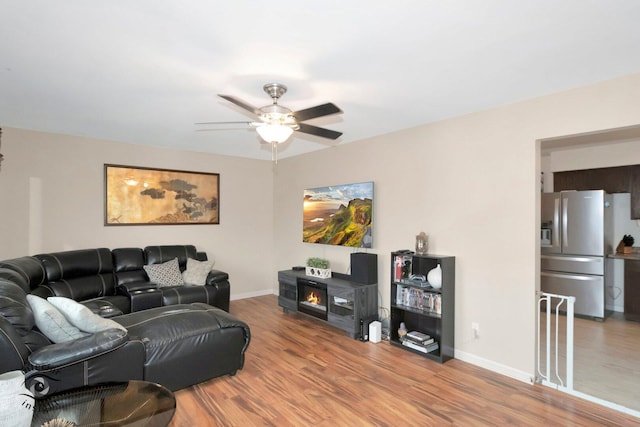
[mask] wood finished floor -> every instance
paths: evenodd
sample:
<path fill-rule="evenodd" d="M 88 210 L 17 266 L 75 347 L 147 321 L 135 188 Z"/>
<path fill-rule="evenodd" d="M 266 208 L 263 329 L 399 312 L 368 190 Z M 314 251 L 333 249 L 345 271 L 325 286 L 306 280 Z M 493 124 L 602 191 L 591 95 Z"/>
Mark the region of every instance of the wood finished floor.
<path fill-rule="evenodd" d="M 291 313 L 285 314 L 277 305 L 277 296 L 270 295 L 231 302 L 231 313 L 247 322 L 251 326 L 252 340 L 246 355 L 245 367 L 234 377 L 225 376 L 176 392 L 177 409 L 170 427 L 203 426 L 392 426 L 406 425 L 439 426 L 453 425 L 468 426 L 628 426 L 640 424 L 638 419 L 539 385 L 529 385 L 458 360 L 452 360 L 442 365 L 384 342 L 373 344 L 350 339 L 339 330 L 302 315 Z"/>
<path fill-rule="evenodd" d="M 626 321 L 621 313 L 615 313 L 602 322 L 580 318 L 574 318 L 574 390 L 608 401 L 616 403 L 636 411 L 640 411 L 640 322 Z M 566 382 L 566 316 L 559 316 L 560 375 Z M 552 327 L 555 328 L 556 317 L 552 316 Z M 552 348 L 554 348 L 555 336 L 552 332 Z M 544 341 L 545 334 L 543 329 L 542 337 Z M 544 322 L 543 314 L 540 322 Z M 543 359 L 542 367 L 546 366 Z"/>

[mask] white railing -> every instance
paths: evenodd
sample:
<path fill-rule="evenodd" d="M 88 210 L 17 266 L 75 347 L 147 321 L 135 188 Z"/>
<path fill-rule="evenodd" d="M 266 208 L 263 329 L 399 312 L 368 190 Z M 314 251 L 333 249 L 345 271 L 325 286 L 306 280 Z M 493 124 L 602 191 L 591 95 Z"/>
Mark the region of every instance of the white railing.
<path fill-rule="evenodd" d="M 574 316 L 574 309 L 575 297 L 537 292 L 537 321 L 538 325 L 537 342 L 537 381 L 545 385 L 571 392 L 573 388 Z M 563 353 L 566 360 L 564 382 L 561 373 L 561 367 L 560 360 Z M 566 330 L 562 331 L 560 325 L 560 318 L 566 319 Z M 564 331 L 566 347 L 562 348 L 560 339 Z M 555 330 L 551 330 L 551 323 L 555 318 Z M 546 315 L 544 325 L 541 321 L 542 315 Z M 545 344 L 542 348 L 542 337 L 545 337 Z M 554 364 L 550 363 L 553 352 Z M 546 308 L 544 312 L 542 306 L 544 302 Z M 552 345 L 552 335 L 554 339 L 554 345 Z M 544 367 L 542 362 L 544 352 Z"/>

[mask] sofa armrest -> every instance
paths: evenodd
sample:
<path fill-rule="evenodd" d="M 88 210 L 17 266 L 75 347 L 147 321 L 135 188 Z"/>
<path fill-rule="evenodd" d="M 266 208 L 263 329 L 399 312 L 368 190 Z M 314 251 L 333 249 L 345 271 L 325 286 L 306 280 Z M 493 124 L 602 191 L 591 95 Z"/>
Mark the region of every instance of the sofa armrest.
<path fill-rule="evenodd" d="M 221 282 L 228 281 L 229 277 L 228 273 L 219 270 L 215 270 L 215 269 L 210 272 L 209 273 L 206 280 L 206 284 L 209 285 L 214 285 Z"/>
<path fill-rule="evenodd" d="M 55 363 L 60 364 L 66 357 L 70 362 L 57 367 L 51 367 L 47 365 L 47 358 L 41 353 L 29 361 L 41 363 L 40 369 L 33 367 L 25 373 L 25 386 L 38 398 L 76 388 L 110 382 L 122 382 L 132 380 L 144 380 L 145 344 L 139 339 L 129 337 L 124 331 L 116 330 L 115 339 L 107 342 L 102 352 L 91 345 L 84 344 L 89 348 L 93 348 L 93 355 L 85 349 L 84 358 L 74 357 L 69 352 L 74 351 L 70 348 L 66 349 L 67 353 L 58 348 L 54 351 L 60 350 L 60 356 Z M 69 347 L 78 346 L 84 348 L 81 343 L 75 342 Z M 114 334 L 113 330 L 103 331 L 108 335 Z M 103 341 L 104 337 L 96 341 Z M 118 343 L 123 338 L 124 342 Z"/>
<path fill-rule="evenodd" d="M 212 270 L 208 275 L 206 282 L 206 286 L 214 287 L 216 290 L 214 305 L 228 312 L 229 311 L 230 293 L 229 275 L 225 272 L 218 270 Z"/>
<path fill-rule="evenodd" d="M 155 289 L 157 289 L 157 284 L 147 281 L 132 281 L 134 282 L 129 282 L 117 285 L 118 293 L 126 295 L 130 295 L 135 292 L 140 291 L 145 291 Z"/>
<path fill-rule="evenodd" d="M 68 342 L 53 344 L 40 348 L 29 355 L 28 359 L 31 369 L 39 371 L 50 370 L 63 367 L 70 364 L 79 363 L 91 358 L 94 358 L 111 351 L 121 346 L 128 341 L 128 336 L 127 332 L 120 329 L 109 329 Z"/>
<path fill-rule="evenodd" d="M 162 293 L 155 283 L 147 281 L 130 281 L 132 282 L 121 283 L 117 288 L 117 292 L 126 296 L 130 299 L 130 311 L 133 312 L 145 310 L 149 308 L 157 307 L 162 305 Z"/>

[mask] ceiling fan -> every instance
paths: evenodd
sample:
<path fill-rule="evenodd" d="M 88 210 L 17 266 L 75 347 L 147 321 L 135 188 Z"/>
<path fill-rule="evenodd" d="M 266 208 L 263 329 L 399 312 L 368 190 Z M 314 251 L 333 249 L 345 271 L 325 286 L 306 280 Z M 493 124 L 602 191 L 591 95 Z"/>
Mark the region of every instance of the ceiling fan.
<path fill-rule="evenodd" d="M 278 144 L 286 141 L 294 131 L 334 140 L 342 136 L 341 132 L 315 126 L 302 122 L 321 117 L 341 113 L 341 109 L 331 102 L 296 111 L 290 109 L 278 104 L 278 100 L 288 90 L 285 85 L 277 83 L 270 83 L 263 86 L 263 90 L 272 98 L 272 104 L 263 107 L 257 108 L 233 96 L 220 94 L 218 96 L 255 115 L 257 120 L 249 122 L 245 121 L 235 122 L 200 122 L 195 125 L 209 125 L 242 123 L 255 127 L 257 132 L 264 141 L 272 144 L 273 149 Z"/>

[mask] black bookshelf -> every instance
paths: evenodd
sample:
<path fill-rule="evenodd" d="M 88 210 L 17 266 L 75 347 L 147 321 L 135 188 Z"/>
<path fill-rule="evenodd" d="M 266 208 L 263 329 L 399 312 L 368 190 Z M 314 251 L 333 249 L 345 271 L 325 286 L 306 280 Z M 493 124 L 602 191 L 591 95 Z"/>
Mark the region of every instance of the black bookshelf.
<path fill-rule="evenodd" d="M 391 299 L 390 343 L 428 358 L 442 363 L 454 357 L 455 307 L 455 257 L 430 254 L 422 255 L 398 251 L 391 253 Z M 424 352 L 422 347 L 409 347 L 404 344 L 398 333 L 401 323 L 405 323 L 407 331 L 417 331 L 431 336 L 438 344 L 438 348 L 429 352 Z M 427 280 L 428 272 L 440 265 L 442 271 L 441 287 L 432 287 Z"/>

